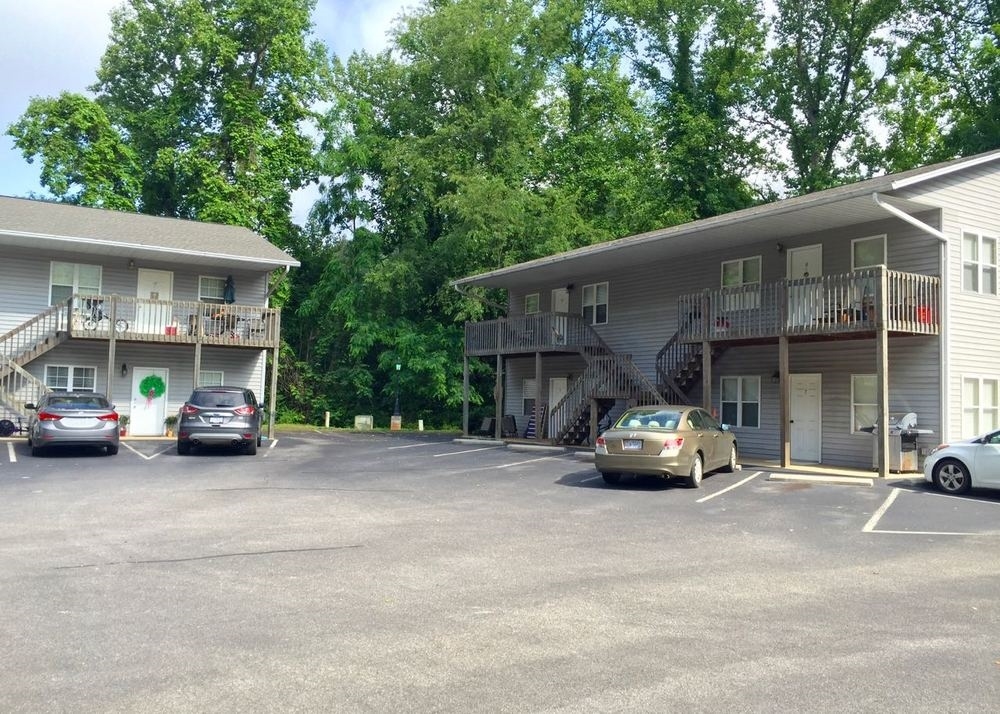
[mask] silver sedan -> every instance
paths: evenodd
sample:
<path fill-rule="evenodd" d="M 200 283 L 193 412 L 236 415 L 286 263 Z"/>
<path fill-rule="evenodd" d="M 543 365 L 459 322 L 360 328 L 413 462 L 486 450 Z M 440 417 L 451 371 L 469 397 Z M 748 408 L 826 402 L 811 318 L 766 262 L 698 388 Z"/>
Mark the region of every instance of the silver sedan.
<path fill-rule="evenodd" d="M 100 446 L 109 455 L 117 454 L 119 449 L 119 417 L 114 407 L 104 395 L 93 392 L 52 392 L 42 396 L 36 404 L 25 404 L 26 409 L 31 411 L 28 427 L 28 440 L 33 456 L 37 456 L 49 449 L 60 446 Z"/>

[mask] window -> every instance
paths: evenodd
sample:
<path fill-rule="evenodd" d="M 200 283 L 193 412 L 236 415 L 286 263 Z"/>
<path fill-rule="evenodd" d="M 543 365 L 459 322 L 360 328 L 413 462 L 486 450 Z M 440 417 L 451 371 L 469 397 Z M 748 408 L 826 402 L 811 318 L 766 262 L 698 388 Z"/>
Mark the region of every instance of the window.
<path fill-rule="evenodd" d="M 886 251 L 886 235 L 854 239 L 851 244 L 852 252 L 851 256 L 852 264 L 852 270 L 874 267 L 887 264 Z"/>
<path fill-rule="evenodd" d="M 101 285 L 102 271 L 101 266 L 60 262 L 53 261 L 50 265 L 50 305 L 65 302 L 75 293 L 93 295 L 101 294 Z"/>
<path fill-rule="evenodd" d="M 1000 428 L 1000 380 L 992 378 L 973 378 L 963 378 L 962 395 L 962 431 L 964 437 L 971 437 Z"/>
<path fill-rule="evenodd" d="M 757 309 L 760 304 L 761 257 L 754 257 L 722 262 L 722 271 L 721 284 L 723 288 L 727 289 L 723 299 L 723 310 Z"/>
<path fill-rule="evenodd" d="M 877 420 L 878 411 L 877 396 L 877 375 L 852 375 L 851 382 L 851 433 L 858 433 L 862 428 L 874 426 Z"/>
<path fill-rule="evenodd" d="M 963 267 L 962 290 L 969 292 L 975 292 L 987 295 L 997 295 L 997 267 L 998 263 L 997 238 L 965 231 L 962 237 L 962 255 Z"/>
<path fill-rule="evenodd" d="M 45 369 L 45 385 L 55 391 L 80 391 L 91 392 L 95 391 L 96 377 L 96 369 L 92 367 L 83 367 L 47 365 Z"/>
<path fill-rule="evenodd" d="M 199 373 L 199 386 L 222 386 L 224 383 L 224 375 L 222 370 L 201 370 Z"/>
<path fill-rule="evenodd" d="M 525 295 L 524 312 L 527 315 L 534 314 L 540 312 L 540 298 L 539 293 Z"/>
<path fill-rule="evenodd" d="M 608 323 L 608 306 L 609 282 L 604 282 L 583 286 L 582 299 L 582 315 L 586 322 L 593 325 L 604 324 Z"/>
<path fill-rule="evenodd" d="M 199 279 L 199 301 L 204 302 L 220 304 L 224 303 L 225 278 L 201 276 Z"/>
<path fill-rule="evenodd" d="M 760 424 L 760 378 L 756 376 L 744 377 L 721 377 L 721 422 L 733 426 L 758 428 Z"/>
<path fill-rule="evenodd" d="M 528 416 L 534 413 L 535 404 L 537 393 L 536 379 L 524 379 L 522 385 L 522 393 L 523 403 L 522 414 Z"/>

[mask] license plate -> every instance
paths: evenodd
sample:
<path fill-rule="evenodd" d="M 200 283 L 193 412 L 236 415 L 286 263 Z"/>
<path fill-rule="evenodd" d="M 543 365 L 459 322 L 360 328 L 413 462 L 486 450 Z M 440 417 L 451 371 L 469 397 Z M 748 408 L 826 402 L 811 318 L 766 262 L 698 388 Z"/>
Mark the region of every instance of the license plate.
<path fill-rule="evenodd" d="M 210 417 L 209 422 L 209 423 L 214 424 L 219 424 L 223 423 L 223 418 L 221 417 Z"/>
<path fill-rule="evenodd" d="M 641 450 L 643 445 L 643 441 L 638 439 L 623 439 L 623 449 L 628 450 Z"/>

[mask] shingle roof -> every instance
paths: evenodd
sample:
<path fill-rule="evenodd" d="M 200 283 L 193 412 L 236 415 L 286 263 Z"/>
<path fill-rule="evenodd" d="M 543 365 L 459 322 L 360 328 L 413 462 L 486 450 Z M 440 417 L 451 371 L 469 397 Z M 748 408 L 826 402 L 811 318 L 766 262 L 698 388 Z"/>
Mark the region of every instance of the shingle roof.
<path fill-rule="evenodd" d="M 0 244 L 5 235 L 13 237 L 31 237 L 35 246 L 40 241 L 51 241 L 55 244 L 70 243 L 80 246 L 104 247 L 110 252 L 119 252 L 122 248 L 134 252 L 157 253 L 174 260 L 212 258 L 252 263 L 261 267 L 273 268 L 300 265 L 297 260 L 253 231 L 242 227 L 84 207 L 62 203 L 0 196 Z"/>

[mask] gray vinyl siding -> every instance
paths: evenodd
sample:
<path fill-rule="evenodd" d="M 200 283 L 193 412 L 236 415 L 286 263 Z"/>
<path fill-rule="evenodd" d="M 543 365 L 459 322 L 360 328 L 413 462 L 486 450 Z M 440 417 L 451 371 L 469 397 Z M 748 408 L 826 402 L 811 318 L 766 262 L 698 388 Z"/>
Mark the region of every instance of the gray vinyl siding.
<path fill-rule="evenodd" d="M 110 392 L 111 401 L 116 404 L 120 413 L 130 414 L 132 398 L 131 391 L 133 369 L 142 367 L 168 370 L 166 397 L 166 414 L 175 413 L 190 394 L 194 386 L 194 354 L 190 346 L 171 346 L 124 342 L 117 342 L 115 357 L 116 364 Z M 265 352 L 206 347 L 202 351 L 201 370 L 222 370 L 226 384 L 241 386 L 247 385 L 254 391 L 260 401 L 265 403 L 264 378 Z M 60 345 L 27 365 L 26 370 L 40 380 L 44 380 L 47 365 L 61 365 L 77 367 L 93 367 L 96 371 L 96 391 L 106 392 L 107 386 L 107 343 L 102 341 L 77 341 Z M 122 377 L 119 371 L 122 363 L 128 365 L 128 376 Z"/>
<path fill-rule="evenodd" d="M 944 405 L 946 410 L 943 440 L 973 436 L 962 432 L 962 380 L 966 377 L 1000 378 L 1000 297 L 962 292 L 962 268 L 961 235 L 964 229 L 1000 238 L 1000 173 L 984 166 L 958 176 L 947 177 L 912 192 L 912 198 L 943 206 L 942 231 L 948 236 L 945 309 L 943 329 L 946 333 L 947 366 L 944 377 L 945 389 Z"/>

